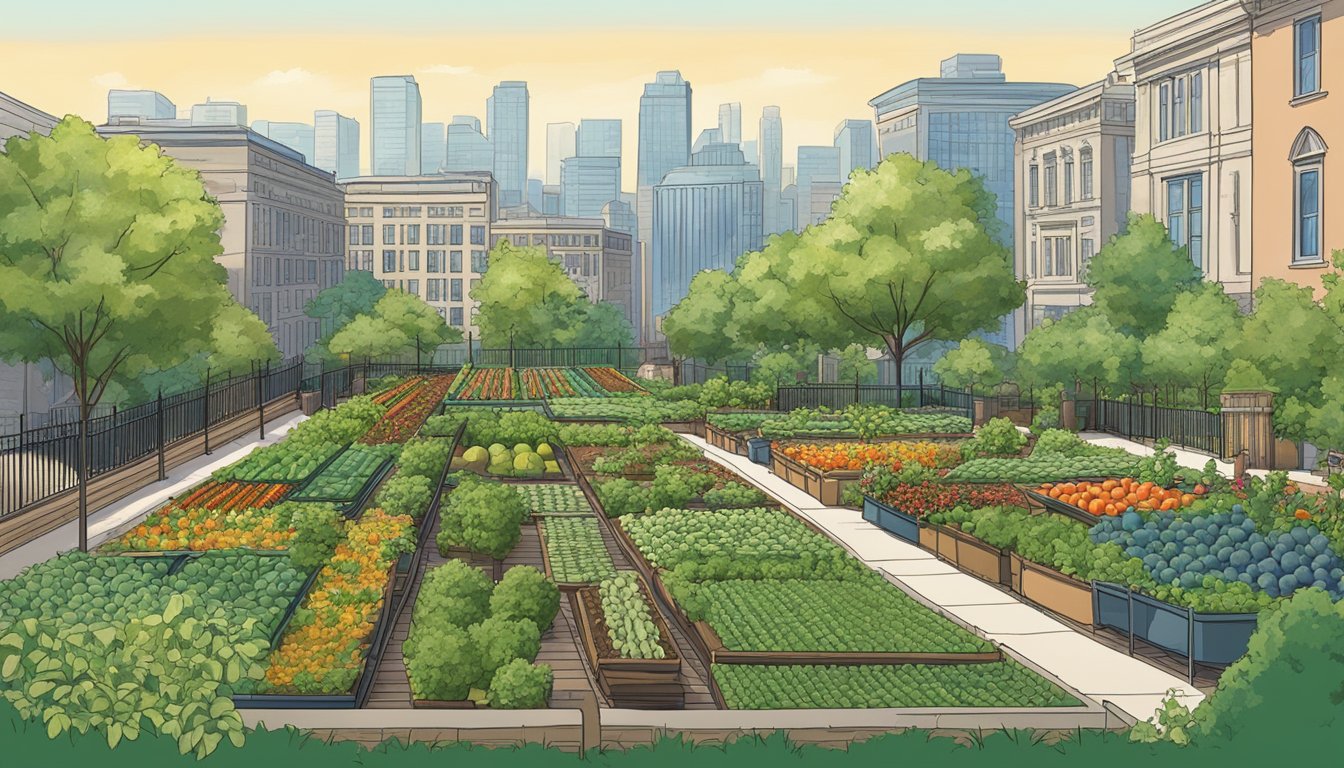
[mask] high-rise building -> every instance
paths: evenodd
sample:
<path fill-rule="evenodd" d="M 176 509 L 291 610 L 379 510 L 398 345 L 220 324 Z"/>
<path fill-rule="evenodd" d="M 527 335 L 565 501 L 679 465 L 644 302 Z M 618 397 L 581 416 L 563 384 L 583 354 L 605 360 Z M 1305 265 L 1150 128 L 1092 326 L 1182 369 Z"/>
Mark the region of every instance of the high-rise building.
<path fill-rule="evenodd" d="M 168 120 L 178 118 L 175 104 L 160 92 L 149 90 L 129 90 L 113 89 L 108 91 L 108 122 L 118 117 L 136 117 L 148 120 Z"/>
<path fill-rule="evenodd" d="M 587 157 L 613 157 L 620 158 L 622 153 L 622 125 L 620 119 L 582 119 L 579 125 L 577 135 L 576 155 Z"/>
<path fill-rule="evenodd" d="M 542 189 L 542 204 L 540 210 L 544 216 L 558 216 L 563 214 L 563 187 L 559 184 L 545 184 Z"/>
<path fill-rule="evenodd" d="M 493 173 L 494 161 L 494 151 L 490 141 L 481 133 L 479 118 L 467 115 L 456 115 L 447 127 L 446 138 L 446 151 L 444 170 L 454 172 L 476 172 L 480 171 Z"/>
<path fill-rule="evenodd" d="M 235 101 L 217 101 L 207 98 L 206 103 L 193 105 L 191 112 L 190 124 L 194 126 L 235 126 L 246 127 L 248 122 L 247 117 L 247 107 Z"/>
<path fill-rule="evenodd" d="M 561 181 L 561 163 L 566 159 L 576 154 L 576 128 L 574 123 L 564 122 L 547 124 L 547 154 L 546 158 L 547 168 L 545 181 L 546 185 L 559 185 Z"/>
<path fill-rule="evenodd" d="M 444 165 L 446 160 L 446 133 L 445 124 L 440 122 L 421 123 L 421 174 L 425 175 L 438 173 Z"/>
<path fill-rule="evenodd" d="M 647 309 L 656 330 L 663 315 L 684 297 L 695 274 L 706 269 L 732 270 L 741 254 L 761 248 L 762 242 L 762 184 L 756 167 L 747 163 L 739 147 L 731 144 L 714 144 L 694 154 L 691 165 L 671 170 L 654 189 L 651 270 L 651 304 Z"/>
<path fill-rule="evenodd" d="M 521 81 L 504 81 L 495 86 L 492 94 L 487 101 L 487 131 L 494 153 L 494 175 L 499 185 L 500 207 L 518 206 L 525 201 L 528 159 L 529 95 L 526 83 Z"/>
<path fill-rule="evenodd" d="M 759 158 L 760 152 L 758 140 L 743 140 L 740 145 L 743 151 L 746 161 L 750 164 L 759 166 Z"/>
<path fill-rule="evenodd" d="M 699 152 L 711 145 L 723 143 L 721 132 L 719 128 L 708 128 L 702 130 L 696 139 L 692 147 L 692 153 Z"/>
<path fill-rule="evenodd" d="M 650 187 L 659 183 L 668 171 L 689 164 L 691 148 L 691 123 L 692 91 L 690 83 L 684 80 L 679 71 L 664 71 L 657 74 L 654 82 L 646 84 L 640 102 L 640 112 L 637 181 L 639 187 Z"/>
<path fill-rule="evenodd" d="M 619 199 L 621 166 L 620 157 L 586 156 L 580 155 L 565 160 L 562 169 L 562 189 L 563 193 L 562 212 L 565 216 L 587 218 L 600 217 L 602 209 L 613 200 Z"/>
<path fill-rule="evenodd" d="M 742 136 L 741 103 L 734 102 L 719 105 L 718 112 L 718 130 L 722 143 L 741 144 Z M 751 156 L 747 156 L 748 161 L 751 162 Z"/>
<path fill-rule="evenodd" d="M 759 167 L 763 183 L 764 193 L 763 213 L 764 233 L 768 235 L 792 229 L 791 221 L 786 223 L 780 200 L 780 195 L 783 188 L 782 180 L 783 158 L 782 121 L 779 106 L 765 106 L 759 124 Z"/>
<path fill-rule="evenodd" d="M 840 122 L 835 129 L 833 145 L 840 151 L 839 168 L 842 182 L 846 182 L 853 171 L 857 169 L 869 169 L 874 167 L 876 148 L 874 125 L 870 120 L 847 119 Z"/>
<path fill-rule="evenodd" d="M 933 161 L 946 170 L 968 169 L 983 180 L 987 189 L 996 195 L 1003 243 L 1012 248 L 1014 241 L 1013 205 L 1014 195 L 1013 157 L 1015 134 L 1007 122 L 1016 114 L 1075 90 L 1072 85 L 1054 83 L 1008 82 L 1002 70 L 1000 56 L 985 54 L 958 54 L 941 62 L 939 77 L 914 79 L 893 88 L 869 101 L 874 110 L 881 156 L 904 151 L 923 161 Z M 1010 316 L 1005 318 L 999 331 L 986 334 L 986 339 L 1012 348 L 1016 344 Z M 932 357 L 911 360 L 903 373 L 904 380 L 914 380 L 920 368 L 931 365 Z M 938 354 L 931 345 L 923 345 L 931 356 Z"/>
<path fill-rule="evenodd" d="M 421 173 L 421 131 L 422 103 L 419 87 L 412 75 L 380 76 L 371 79 L 370 100 L 371 128 L 370 144 L 371 150 L 371 173 L 376 176 L 412 176 Z"/>
<path fill-rule="evenodd" d="M 314 152 L 313 165 L 334 175 L 339 180 L 358 176 L 360 169 L 360 124 L 355 120 L 331 110 L 317 110 L 314 114 Z"/>
<path fill-rule="evenodd" d="M 627 319 L 633 319 L 631 268 L 632 238 L 628 233 L 616 231 L 608 227 L 602 218 L 552 217 L 535 217 L 517 218 L 508 216 L 491 223 L 491 247 L 503 239 L 518 247 L 544 247 L 549 257 L 559 264 L 592 302 L 601 301 L 616 305 Z"/>
<path fill-rule="evenodd" d="M 498 217 L 494 180 L 488 170 L 468 173 L 448 173 L 430 176 L 362 177 L 344 184 L 344 200 L 350 244 L 349 268 L 369 271 L 388 288 L 396 288 L 423 298 L 452 326 L 466 333 L 475 333 L 475 306 L 469 294 L 487 268 L 491 225 Z"/>
<path fill-rule="evenodd" d="M 544 194 L 544 183 L 542 179 L 530 178 L 527 181 L 527 193 L 526 202 L 532 209 L 539 213 L 542 211 Z"/>
<path fill-rule="evenodd" d="M 798 213 L 796 227 L 800 230 L 823 221 L 829 216 L 831 204 L 839 193 L 841 181 L 840 168 L 840 150 L 833 146 L 799 146 L 797 156 L 797 197 Z"/>
<path fill-rule="evenodd" d="M 252 123 L 252 130 L 260 134 L 287 146 L 303 154 L 306 162 L 315 166 L 315 136 L 314 127 L 307 124 L 295 122 L 278 122 L 263 120 L 257 120 Z"/>

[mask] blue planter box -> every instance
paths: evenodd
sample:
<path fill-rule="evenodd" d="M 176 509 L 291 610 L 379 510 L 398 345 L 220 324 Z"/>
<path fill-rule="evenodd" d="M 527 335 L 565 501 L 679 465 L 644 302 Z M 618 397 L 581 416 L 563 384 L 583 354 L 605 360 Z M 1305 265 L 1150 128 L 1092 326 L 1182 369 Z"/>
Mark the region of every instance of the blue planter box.
<path fill-rule="evenodd" d="M 770 440 L 766 438 L 752 438 L 747 441 L 748 445 L 748 456 L 749 460 L 755 463 L 768 466 L 771 462 Z"/>
<path fill-rule="evenodd" d="M 1094 581 L 1093 592 L 1095 623 L 1125 632 L 1130 632 L 1130 616 L 1129 599 L 1133 600 L 1133 632 L 1135 636 L 1162 649 L 1188 657 L 1192 655 L 1196 662 L 1214 665 L 1229 665 L 1247 652 L 1249 639 L 1257 627 L 1257 613 L 1226 614 L 1193 612 L 1139 593 L 1131 593 L 1125 586 Z M 1193 641 L 1193 655 L 1190 647 Z"/>
<path fill-rule="evenodd" d="M 863 519 L 876 525 L 886 531 L 913 544 L 919 545 L 919 525 L 916 518 L 879 501 L 866 496 L 864 498 L 862 515 Z"/>

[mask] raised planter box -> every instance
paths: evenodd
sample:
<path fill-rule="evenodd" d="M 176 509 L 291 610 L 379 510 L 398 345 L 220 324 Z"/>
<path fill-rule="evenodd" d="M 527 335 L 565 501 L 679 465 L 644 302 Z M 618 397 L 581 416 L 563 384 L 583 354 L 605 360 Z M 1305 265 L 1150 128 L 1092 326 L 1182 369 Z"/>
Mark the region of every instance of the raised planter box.
<path fill-rule="evenodd" d="M 599 686 L 616 708 L 651 709 L 679 709 L 684 707 L 685 693 L 680 676 L 681 660 L 672 641 L 671 631 L 654 601 L 649 586 L 641 574 L 640 579 L 641 590 L 655 622 L 666 657 L 662 659 L 624 659 L 612 648 L 601 606 L 598 587 L 589 586 L 571 594 L 570 598 L 576 615 L 580 641 Z"/>
<path fill-rule="evenodd" d="M 572 592 L 593 586 L 590 582 L 572 583 L 559 581 L 555 576 L 550 562 L 545 530 L 547 521 L 543 518 L 533 521 L 539 538 L 543 562 L 543 570 L 547 577 L 552 579 L 560 590 L 566 592 Z M 599 536 L 601 530 L 599 523 Z"/>
<path fill-rule="evenodd" d="M 1013 584 L 1009 552 L 992 546 L 955 528 L 925 523 L 920 526 L 918 532 L 918 544 L 963 571 L 995 585 L 1009 586 Z"/>
<path fill-rule="evenodd" d="M 749 435 L 755 434 L 753 430 L 738 432 L 726 431 L 707 423 L 705 427 L 705 439 L 711 446 L 743 456 L 748 456 L 748 447 Z"/>
<path fill-rule="evenodd" d="M 1247 652 L 1249 639 L 1257 627 L 1258 613 L 1221 614 L 1196 612 L 1130 590 L 1123 585 L 1094 581 L 1092 588 L 1095 624 L 1128 633 L 1132 630 L 1134 636 L 1162 649 L 1190 658 L 1199 663 L 1221 666 L 1231 664 Z"/>
<path fill-rule="evenodd" d="M 823 472 L 795 461 L 778 452 L 771 451 L 771 466 L 773 472 L 827 506 L 841 506 L 844 489 L 858 481 L 863 473 L 856 471 L 843 471 Z"/>
<path fill-rule="evenodd" d="M 690 421 L 675 421 L 663 422 L 662 426 L 674 432 L 686 434 L 692 434 L 704 438 L 706 435 L 706 423 L 703 418 Z"/>
<path fill-rule="evenodd" d="M 920 526 L 917 518 L 882 502 L 864 495 L 862 515 L 863 519 L 900 538 L 916 545 L 920 543 Z"/>
<path fill-rule="evenodd" d="M 718 634 L 706 621 L 690 622 L 701 645 L 707 649 L 710 662 L 716 664 L 765 665 L 781 666 L 804 665 L 863 666 L 875 665 L 938 664 L 970 664 L 999 662 L 1004 658 L 999 650 L 972 653 L 864 652 L 792 651 L 741 651 L 727 649 Z"/>
<path fill-rule="evenodd" d="M 1101 518 L 1075 506 L 1051 497 L 1030 488 L 1019 485 L 1019 489 L 1031 500 L 1039 504 L 1049 511 L 1072 519 L 1089 526 L 1095 525 Z"/>
<path fill-rule="evenodd" d="M 1095 623 L 1092 589 L 1091 585 L 1079 581 L 1052 569 L 1025 559 L 1015 552 L 1009 554 L 1012 590 L 1016 593 L 1038 605 L 1079 624 L 1090 626 Z"/>
<path fill-rule="evenodd" d="M 750 438 L 746 440 L 747 448 L 747 455 L 750 461 L 761 465 L 770 466 L 772 462 L 771 449 L 771 440 L 764 438 Z"/>

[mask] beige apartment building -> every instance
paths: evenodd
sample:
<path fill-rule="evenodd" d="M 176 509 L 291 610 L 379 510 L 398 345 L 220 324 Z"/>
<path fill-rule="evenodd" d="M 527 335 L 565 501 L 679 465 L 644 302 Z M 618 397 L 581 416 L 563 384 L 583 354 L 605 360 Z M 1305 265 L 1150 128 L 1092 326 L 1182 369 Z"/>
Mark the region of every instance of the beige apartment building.
<path fill-rule="evenodd" d="M 635 315 L 632 276 L 633 240 L 629 234 L 608 228 L 603 219 L 567 217 L 540 217 L 536 218 L 504 218 L 493 223 L 491 231 L 491 246 L 503 239 L 517 246 L 545 246 L 548 257 L 560 264 L 592 302 L 603 301 L 616 305 L 632 323 Z"/>
<path fill-rule="evenodd" d="M 435 308 L 448 324 L 466 333 L 477 333 L 469 290 L 486 270 L 492 223 L 498 214 L 497 186 L 489 172 L 461 172 L 413 177 L 393 176 L 358 177 L 342 183 L 347 231 L 347 269 L 369 271 L 388 288 L 398 288 L 418 296 Z"/>
<path fill-rule="evenodd" d="M 1191 259 L 1210 281 L 1216 281 L 1245 307 L 1249 306 L 1252 287 L 1252 109 L 1251 24 L 1244 3 L 1239 0 L 1215 0 L 1135 32 L 1130 52 L 1116 61 L 1117 72 L 1135 85 L 1136 115 L 1132 172 L 1132 205 L 1135 211 L 1154 214 L 1167 225 L 1174 242 L 1188 248 Z"/>
<path fill-rule="evenodd" d="M 1267 277 L 1279 278 L 1313 288 L 1320 296 L 1333 250 L 1344 249 L 1344 195 L 1337 191 L 1344 178 L 1344 71 L 1344 63 L 1335 57 L 1344 56 L 1344 0 L 1252 0 L 1249 4 L 1254 17 L 1252 44 L 1256 121 L 1253 143 L 1255 157 L 1253 238 L 1255 257 L 1252 267 L 1254 284 Z"/>
<path fill-rule="evenodd" d="M 227 269 L 229 289 L 238 302 L 253 311 L 266 323 L 285 358 L 301 354 L 321 336 L 317 322 L 304 315 L 305 305 L 320 291 L 342 281 L 344 269 L 343 199 L 332 175 L 306 163 L 301 153 L 241 126 L 194 126 L 186 121 L 142 121 L 137 118 L 114 118 L 114 122 L 97 128 L 104 136 L 138 135 L 143 143 L 157 145 L 165 154 L 200 173 L 206 192 L 219 202 L 225 219 L 220 233 L 223 252 L 216 260 Z"/>
<path fill-rule="evenodd" d="M 1018 340 L 1046 319 L 1056 319 L 1078 307 L 1091 303 L 1091 291 L 1083 281 L 1090 258 L 1112 237 L 1124 229 L 1130 207 L 1130 164 L 1134 145 L 1135 103 L 1134 87 L 1115 75 L 1024 111 L 1008 121 L 1015 134 L 1014 156 L 1016 231 L 1015 253 L 1016 275 L 1027 283 L 1027 301 L 1015 316 Z"/>

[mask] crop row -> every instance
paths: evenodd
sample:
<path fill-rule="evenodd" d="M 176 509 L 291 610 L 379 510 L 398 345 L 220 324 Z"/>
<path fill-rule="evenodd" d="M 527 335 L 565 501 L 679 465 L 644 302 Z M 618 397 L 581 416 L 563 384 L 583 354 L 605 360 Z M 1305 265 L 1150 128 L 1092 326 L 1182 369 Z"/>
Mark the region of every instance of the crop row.
<path fill-rule="evenodd" d="M 955 466 L 962 458 L 957 446 L 927 442 L 910 443 L 898 442 L 868 443 L 856 442 L 833 443 L 795 443 L 773 444 L 772 450 L 808 466 L 824 471 L 859 471 L 871 465 L 881 465 L 897 470 L 912 463 L 931 469 Z"/>
<path fill-rule="evenodd" d="M 530 510 L 536 514 L 592 514 L 592 509 L 586 497 L 578 486 L 552 483 L 541 483 L 537 484 L 517 484 L 512 487 L 522 494 Z"/>
<path fill-rule="evenodd" d="M 594 398 L 574 397 L 549 400 L 550 409 L 557 417 L 597 419 L 612 419 L 638 424 L 656 424 L 660 422 L 691 421 L 701 418 L 706 414 L 704 408 L 695 401 L 665 401 L 652 398 Z"/>
<path fill-rule="evenodd" d="M 558 583 L 571 584 L 596 583 L 616 575 L 616 569 L 602 537 L 596 517 L 550 517 L 543 523 L 545 535 L 548 562 L 553 577 Z"/>
<path fill-rule="evenodd" d="M 300 500 L 350 501 L 354 499 L 388 458 L 397 454 L 397 445 L 368 445 L 357 443 L 350 446 L 315 477 L 293 498 Z"/>
<path fill-rule="evenodd" d="M 274 483 L 245 483 L 236 481 L 222 482 L 208 480 L 187 496 L 180 500 L 174 501 L 173 505 L 181 509 L 198 508 L 213 510 L 238 510 L 250 508 L 264 508 L 277 502 L 293 489 L 294 485 Z"/>
<path fill-rule="evenodd" d="M 408 394 L 391 406 L 383 417 L 365 434 L 359 439 L 361 443 L 373 445 L 392 443 L 403 443 L 417 433 L 429 415 L 442 401 L 453 380 L 453 376 L 437 376 L 420 383 Z"/>
<path fill-rule="evenodd" d="M 485 400 L 490 401 L 511 400 L 522 393 L 517 373 L 513 368 L 474 368 L 467 366 L 459 373 L 453 385 L 446 393 L 447 399 L 456 401 Z"/>
<path fill-rule="evenodd" d="M 264 550 L 287 550 L 297 533 L 296 520 L 307 510 L 325 509 L 330 505 L 308 502 L 287 501 L 269 508 L 220 511 L 198 508 L 182 509 L 172 506 L 158 510 L 122 536 L 104 546 L 109 551 L 205 551 L 244 548 Z"/>
<path fill-rule="evenodd" d="M 365 396 L 354 398 L 334 409 L 320 411 L 291 430 L 281 442 L 255 450 L 242 460 L 215 473 L 213 477 L 219 481 L 231 480 L 294 483 L 307 479 L 325 462 L 347 445 L 366 433 L 386 413 L 386 409 Z"/>

